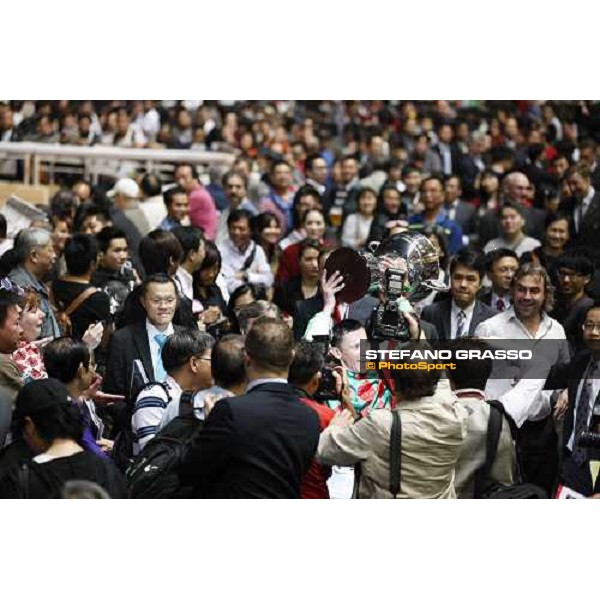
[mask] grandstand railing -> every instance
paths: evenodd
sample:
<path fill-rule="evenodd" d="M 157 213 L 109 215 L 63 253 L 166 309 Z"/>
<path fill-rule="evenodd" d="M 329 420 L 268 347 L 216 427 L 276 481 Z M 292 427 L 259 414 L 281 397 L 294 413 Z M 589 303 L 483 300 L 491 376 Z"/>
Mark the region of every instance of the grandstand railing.
<path fill-rule="evenodd" d="M 6 159 L 16 159 L 23 160 L 23 183 L 36 185 L 40 184 L 42 169 L 49 183 L 54 183 L 56 174 L 77 174 L 96 183 L 99 176 L 119 177 L 128 175 L 127 169 L 143 168 L 145 171 L 172 172 L 174 164 L 184 162 L 211 168 L 229 168 L 236 157 L 233 153 L 212 151 L 136 148 L 125 148 L 98 145 L 89 147 L 70 145 L 27 142 L 0 142 L 0 161 Z"/>

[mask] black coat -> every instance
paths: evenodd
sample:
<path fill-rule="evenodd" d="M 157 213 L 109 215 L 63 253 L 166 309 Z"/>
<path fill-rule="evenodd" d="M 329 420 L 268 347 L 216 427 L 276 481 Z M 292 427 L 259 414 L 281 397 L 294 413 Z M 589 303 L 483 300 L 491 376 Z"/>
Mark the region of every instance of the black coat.
<path fill-rule="evenodd" d="M 584 216 L 578 232 L 575 231 L 574 219 L 572 220 L 570 234 L 571 239 L 569 244 L 569 248 L 586 248 L 591 255 L 591 257 L 597 264 L 600 258 L 600 190 L 594 196 Z M 575 198 L 571 197 L 562 201 L 558 209 L 572 215 L 575 213 L 577 202 Z"/>
<path fill-rule="evenodd" d="M 447 340 L 451 339 L 451 299 L 447 299 L 432 304 L 424 308 L 421 315 L 422 319 L 431 323 L 436 327 L 438 334 L 442 340 Z M 492 317 L 497 314 L 496 310 L 488 306 L 479 300 L 475 300 L 475 304 L 468 332 L 468 335 L 473 335 L 476 328 L 480 323 Z"/>
<path fill-rule="evenodd" d="M 254 388 L 245 395 L 221 400 L 214 407 L 201 430 L 194 437 L 189 451 L 184 459 L 180 473 L 184 484 L 194 486 L 196 497 L 211 498 L 299 498 L 301 481 L 309 467 L 318 445 L 320 427 L 317 413 L 301 402 L 293 387 L 285 383 L 268 382 Z"/>

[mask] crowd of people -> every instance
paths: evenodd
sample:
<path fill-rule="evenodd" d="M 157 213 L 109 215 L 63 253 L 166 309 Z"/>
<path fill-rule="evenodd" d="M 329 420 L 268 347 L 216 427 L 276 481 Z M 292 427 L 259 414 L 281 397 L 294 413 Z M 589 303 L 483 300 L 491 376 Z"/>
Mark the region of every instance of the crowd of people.
<path fill-rule="evenodd" d="M 10 222 L 0 213 L 0 497 L 403 498 L 591 497 L 600 492 L 597 447 L 581 440 L 600 433 L 600 290 L 600 105 L 592 102 L 157 102 L 13 102 L 0 105 L 0 140 L 131 147 L 228 150 L 237 156 L 225 173 L 202 173 L 194 163 L 176 163 L 169 178 L 123 163 L 114 177 L 95 182 L 67 176 L 39 219 L 9 239 Z M 405 348 L 433 347 L 442 340 L 456 350 L 482 350 L 495 338 L 551 344 L 553 354 L 542 376 L 493 379 L 490 360 L 460 360 L 453 370 L 406 370 L 389 379 L 361 364 L 361 347 L 374 342 L 372 322 L 386 291 L 373 289 L 351 304 L 339 300 L 345 276 L 325 269 L 327 258 L 340 246 L 364 253 L 392 236 L 414 231 L 428 239 L 438 256 L 440 290 L 402 301 L 409 332 Z M 0 158 L 0 179 L 19 179 L 22 163 Z"/>

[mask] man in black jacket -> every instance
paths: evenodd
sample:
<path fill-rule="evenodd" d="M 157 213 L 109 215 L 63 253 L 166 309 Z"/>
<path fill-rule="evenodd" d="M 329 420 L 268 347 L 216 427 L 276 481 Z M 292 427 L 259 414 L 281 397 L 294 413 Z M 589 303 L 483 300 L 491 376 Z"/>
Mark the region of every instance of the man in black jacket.
<path fill-rule="evenodd" d="M 262 318 L 255 323 L 245 339 L 245 366 L 248 383 L 246 395 L 218 400 L 207 418 L 203 429 L 195 435 L 180 472 L 183 482 L 195 486 L 195 496 L 207 498 L 299 498 L 301 481 L 308 469 L 317 447 L 319 435 L 319 422 L 317 414 L 301 402 L 293 387 L 287 383 L 288 370 L 293 358 L 294 341 L 292 333 L 285 323 L 276 319 Z"/>
<path fill-rule="evenodd" d="M 481 302 L 477 297 L 485 271 L 483 256 L 479 253 L 468 249 L 462 249 L 452 260 L 450 266 L 451 292 L 451 298 L 442 300 L 424 308 L 421 317 L 435 326 L 441 339 L 455 339 L 473 335 L 476 327 L 482 322 L 495 315 L 497 311 Z"/>

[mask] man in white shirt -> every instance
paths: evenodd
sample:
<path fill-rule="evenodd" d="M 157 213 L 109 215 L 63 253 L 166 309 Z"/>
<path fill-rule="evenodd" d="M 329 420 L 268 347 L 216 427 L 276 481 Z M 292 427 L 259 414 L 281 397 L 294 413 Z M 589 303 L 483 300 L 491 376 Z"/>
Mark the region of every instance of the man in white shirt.
<path fill-rule="evenodd" d="M 220 213 L 216 240 L 218 244 L 224 243 L 228 237 L 228 229 L 227 222 L 231 211 L 238 209 L 246 209 L 254 216 L 258 214 L 258 210 L 247 196 L 247 178 L 241 173 L 234 171 L 229 171 L 223 177 L 223 186 L 227 199 L 229 203 L 229 207 Z"/>
<path fill-rule="evenodd" d="M 134 455 L 138 454 L 157 433 L 167 407 L 172 402 L 179 401 L 183 390 L 205 390 L 213 384 L 211 372 L 211 351 L 214 341 L 210 335 L 196 330 L 186 329 L 175 333 L 166 340 L 161 352 L 162 360 L 167 376 L 164 383 L 156 382 L 144 388 L 139 394 L 135 402 L 131 423 L 134 436 Z M 194 402 L 194 415 L 203 420 L 203 403 Z"/>
<path fill-rule="evenodd" d="M 500 400 L 519 429 L 517 443 L 521 451 L 524 481 L 540 485 L 551 495 L 554 486 L 558 467 L 557 438 L 552 419 L 552 390 L 544 391 L 545 380 L 553 364 L 568 362 L 570 357 L 564 329 L 559 323 L 547 315 L 546 310 L 551 304 L 551 283 L 548 275 L 542 267 L 527 264 L 520 267 L 512 279 L 511 290 L 514 304 L 511 308 L 480 324 L 474 334 L 482 338 L 498 338 L 504 340 L 530 340 L 536 368 L 536 378 L 526 378 L 526 374 L 519 367 L 515 377 L 511 379 L 490 378 L 486 387 L 487 397 Z M 542 342 L 542 340 L 560 340 L 554 343 Z"/>
<path fill-rule="evenodd" d="M 262 248 L 251 239 L 251 213 L 244 209 L 236 209 L 230 213 L 227 221 L 228 231 L 228 239 L 218 246 L 222 259 L 222 272 L 226 282 L 227 290 L 230 294 L 238 287 L 246 283 L 262 285 L 268 288 L 272 286 L 274 277 Z"/>

